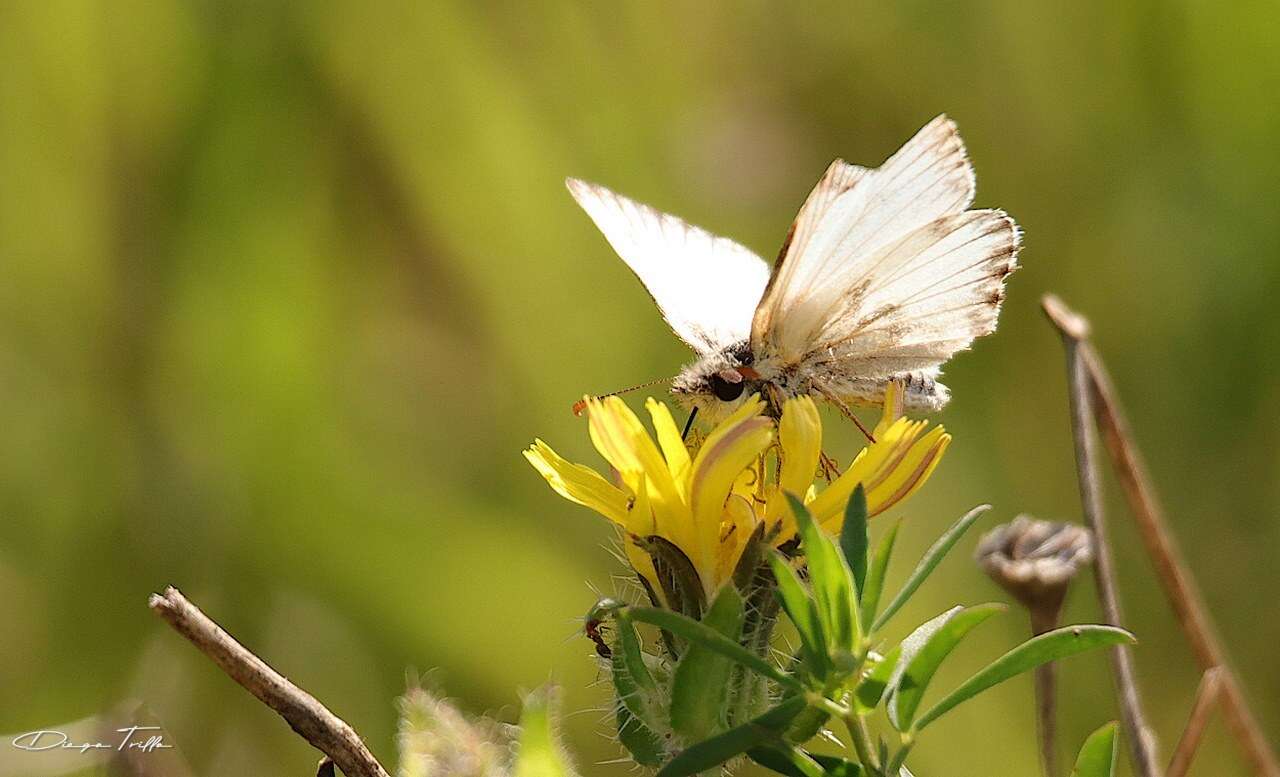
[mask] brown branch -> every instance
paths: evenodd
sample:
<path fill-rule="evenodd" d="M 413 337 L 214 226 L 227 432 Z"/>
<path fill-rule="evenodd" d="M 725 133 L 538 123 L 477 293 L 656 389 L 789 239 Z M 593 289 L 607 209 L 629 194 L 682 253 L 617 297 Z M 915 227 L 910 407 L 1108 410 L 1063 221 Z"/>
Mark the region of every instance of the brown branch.
<path fill-rule="evenodd" d="M 292 683 L 239 643 L 173 587 L 168 587 L 163 594 L 152 594 L 149 607 L 209 658 L 234 680 L 285 719 L 292 729 L 323 753 L 349 777 L 390 777 L 386 771 L 367 748 L 356 732 L 311 695 Z"/>
<path fill-rule="evenodd" d="M 1204 672 L 1198 687 L 1192 710 L 1183 733 L 1176 747 L 1165 777 L 1185 777 L 1208 724 L 1222 688 L 1223 668 L 1215 667 Z"/>
<path fill-rule="evenodd" d="M 1045 312 L 1061 333 L 1070 353 L 1074 351 L 1088 385 L 1088 399 L 1096 404 L 1095 417 L 1146 550 L 1154 565 L 1160 583 L 1202 671 L 1221 668 L 1220 691 L 1227 723 L 1240 744 L 1255 773 L 1261 777 L 1280 777 L 1280 764 L 1255 718 L 1214 631 L 1205 606 L 1181 557 L 1113 386 L 1099 356 L 1088 340 L 1088 324 L 1084 318 L 1069 309 L 1056 296 L 1046 295 L 1042 301 Z"/>
<path fill-rule="evenodd" d="M 1061 332 L 1066 352 L 1070 385 L 1071 417 L 1078 479 L 1084 518 L 1094 537 L 1095 551 L 1094 576 L 1104 618 L 1110 625 L 1123 626 L 1123 617 L 1118 596 L 1116 578 L 1095 462 L 1096 450 L 1090 422 L 1092 411 L 1088 375 L 1080 353 L 1089 329 L 1083 319 L 1060 310 L 1055 298 L 1045 297 L 1044 308 Z M 1110 655 L 1119 698 L 1122 723 L 1126 732 L 1136 773 L 1141 777 L 1159 777 L 1153 736 L 1147 723 L 1135 677 L 1132 655 L 1128 646 L 1122 644 L 1112 648 Z"/>

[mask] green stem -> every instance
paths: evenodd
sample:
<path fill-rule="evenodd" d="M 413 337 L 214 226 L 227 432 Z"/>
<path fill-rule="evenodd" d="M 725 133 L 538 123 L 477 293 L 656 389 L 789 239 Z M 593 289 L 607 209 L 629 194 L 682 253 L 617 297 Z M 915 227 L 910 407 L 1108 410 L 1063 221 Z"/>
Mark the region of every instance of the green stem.
<path fill-rule="evenodd" d="M 815 692 L 810 700 L 810 704 L 821 708 L 844 722 L 849 733 L 858 759 L 873 774 L 880 774 L 880 767 L 865 720 L 853 707 L 841 704 Z"/>
<path fill-rule="evenodd" d="M 851 710 L 843 718 L 851 737 L 854 748 L 860 762 L 873 774 L 881 774 L 880 767 L 865 719 Z"/>

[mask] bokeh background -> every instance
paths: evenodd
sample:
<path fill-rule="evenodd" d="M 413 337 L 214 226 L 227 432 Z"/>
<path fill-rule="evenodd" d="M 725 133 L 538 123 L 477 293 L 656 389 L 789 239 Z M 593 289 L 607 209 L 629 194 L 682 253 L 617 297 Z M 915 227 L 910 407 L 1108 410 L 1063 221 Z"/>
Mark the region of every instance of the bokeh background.
<path fill-rule="evenodd" d="M 1280 15 L 1272 3 L 1027 2 L 770 4 L 372 3 L 71 2 L 0 6 L 0 733 L 51 727 L 141 699 L 196 774 L 305 774 L 317 754 L 146 611 L 146 594 L 174 582 L 245 641 L 351 721 L 386 762 L 394 761 L 395 700 L 410 671 L 424 674 L 468 710 L 513 719 L 519 691 L 552 679 L 565 686 L 566 736 L 586 774 L 624 775 L 602 711 L 608 700 L 577 620 L 618 572 L 605 521 L 554 496 L 518 455 L 534 435 L 594 464 L 574 398 L 672 374 L 689 355 L 563 188 L 566 174 L 592 178 L 773 255 L 800 201 L 833 156 L 875 165 L 939 111 L 958 120 L 979 175 L 978 205 L 1008 209 L 1026 230 L 1026 246 L 998 332 L 948 366 L 955 401 L 940 417 L 957 440 L 930 486 L 904 507 L 896 580 L 946 524 L 979 501 L 996 505 L 984 527 L 1023 511 L 1058 520 L 1078 517 L 1061 348 L 1037 309 L 1039 294 L 1053 289 L 1091 317 L 1183 546 L 1269 735 L 1280 739 L 1279 577 L 1280 321 L 1280 153 Z M 1168 751 L 1184 721 L 1198 676 L 1109 481 L 1122 584 L 1151 715 Z M 920 775 L 1027 775 L 1036 769 L 1030 681 L 1019 679 L 987 694 L 935 727 L 912 758 Z M 1063 752 L 1115 713 L 1105 657 L 1088 655 L 1063 665 Z M 943 606 L 1001 597 L 969 560 L 976 531 L 898 621 L 902 631 Z M 982 630 L 956 654 L 940 683 L 954 682 L 1024 635 L 1017 612 Z M 1226 776 L 1246 773 L 1219 721 L 1194 773 Z M 1097 618 L 1088 581 L 1069 605 L 1073 620 Z M 830 452 L 846 461 L 857 440 L 839 423 Z"/>

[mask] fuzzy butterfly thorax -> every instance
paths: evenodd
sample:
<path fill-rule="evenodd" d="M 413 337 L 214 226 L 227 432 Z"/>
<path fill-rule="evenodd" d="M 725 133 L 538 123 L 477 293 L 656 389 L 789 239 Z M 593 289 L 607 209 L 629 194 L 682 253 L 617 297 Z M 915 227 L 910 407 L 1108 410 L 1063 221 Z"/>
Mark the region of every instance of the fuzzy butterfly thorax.
<path fill-rule="evenodd" d="M 571 179 L 568 188 L 653 297 L 666 321 L 697 357 L 672 380 L 672 392 L 686 404 L 718 419 L 758 392 L 773 409 L 789 398 L 809 394 L 841 406 L 880 404 L 891 381 L 901 386 L 905 411 L 932 412 L 944 407 L 951 394 L 938 379 L 942 364 L 996 327 L 1007 275 L 1016 269 L 1021 234 L 1013 220 L 1000 210 L 971 209 L 975 178 L 954 123 L 942 115 L 924 127 L 882 166 L 870 169 L 835 160 L 802 205 L 773 269 L 747 248 L 598 186 Z"/>

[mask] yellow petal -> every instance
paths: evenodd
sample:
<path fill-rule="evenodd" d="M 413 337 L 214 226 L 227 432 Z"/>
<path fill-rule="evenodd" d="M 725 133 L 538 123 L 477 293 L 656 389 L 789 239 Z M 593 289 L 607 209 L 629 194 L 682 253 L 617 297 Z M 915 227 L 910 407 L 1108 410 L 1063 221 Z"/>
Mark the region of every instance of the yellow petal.
<path fill-rule="evenodd" d="M 692 519 L 695 528 L 698 555 L 691 556 L 699 570 L 714 570 L 712 555 L 714 547 L 718 540 L 720 521 L 726 499 L 739 475 L 773 442 L 773 425 L 770 419 L 754 415 L 747 415 L 739 412 L 715 429 L 701 448 L 694 462 L 690 493 L 690 504 Z"/>
<path fill-rule="evenodd" d="M 843 508 L 856 486 L 861 482 L 867 494 L 869 514 L 874 515 L 901 501 L 921 485 L 932 472 L 950 439 L 941 426 L 937 427 L 917 443 L 917 439 L 927 426 L 927 422 L 898 418 L 885 428 L 877 427 L 877 441 L 863 450 L 848 469 L 810 503 L 809 507 L 816 521 L 829 528 L 838 527 L 843 515 Z"/>
<path fill-rule="evenodd" d="M 541 440 L 535 440 L 532 446 L 523 452 L 525 457 L 555 491 L 568 500 L 590 508 L 620 524 L 626 525 L 630 500 L 629 495 L 609 482 L 595 471 L 583 465 L 572 463 L 562 458 Z"/>
<path fill-rule="evenodd" d="M 785 401 L 779 428 L 779 440 L 782 451 L 781 470 L 778 482 L 784 491 L 798 495 L 804 494 L 814 480 L 822 444 L 822 430 L 821 419 L 816 405 L 810 396 L 805 395 Z"/>
<path fill-rule="evenodd" d="M 937 466 L 950 442 L 951 438 L 940 425 L 911 445 L 909 451 L 878 485 L 868 492 L 868 516 L 875 516 L 907 498 L 922 486 Z"/>
<path fill-rule="evenodd" d="M 687 502 L 688 486 L 691 470 L 691 459 L 679 429 L 673 419 L 667 404 L 648 398 L 645 403 L 652 420 L 658 441 L 677 490 Z"/>
<path fill-rule="evenodd" d="M 646 488 L 657 527 L 657 532 L 683 547 L 692 541 L 687 503 L 682 499 L 664 459 L 647 431 L 629 407 L 619 397 L 609 397 L 603 400 L 590 399 L 587 404 L 590 436 L 598 451 L 618 470 L 624 481 L 635 493 Z"/>

